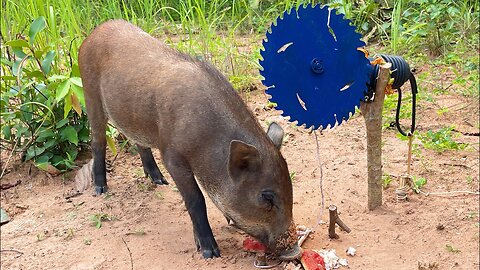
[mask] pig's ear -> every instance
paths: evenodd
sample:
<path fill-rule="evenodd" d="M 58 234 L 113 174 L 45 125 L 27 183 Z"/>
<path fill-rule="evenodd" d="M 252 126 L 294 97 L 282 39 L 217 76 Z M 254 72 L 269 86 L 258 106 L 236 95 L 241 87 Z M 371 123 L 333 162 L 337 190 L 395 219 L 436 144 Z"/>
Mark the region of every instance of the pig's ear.
<path fill-rule="evenodd" d="M 275 122 L 273 122 L 269 125 L 268 129 L 267 134 L 270 138 L 274 144 L 277 148 L 279 150 L 282 144 L 284 133 L 283 129 Z"/>
<path fill-rule="evenodd" d="M 261 161 L 259 153 L 256 147 L 254 146 L 238 140 L 232 140 L 230 144 L 230 150 L 228 166 L 230 176 L 234 179 L 238 179 L 243 174 L 249 172 L 253 172 L 259 169 Z"/>

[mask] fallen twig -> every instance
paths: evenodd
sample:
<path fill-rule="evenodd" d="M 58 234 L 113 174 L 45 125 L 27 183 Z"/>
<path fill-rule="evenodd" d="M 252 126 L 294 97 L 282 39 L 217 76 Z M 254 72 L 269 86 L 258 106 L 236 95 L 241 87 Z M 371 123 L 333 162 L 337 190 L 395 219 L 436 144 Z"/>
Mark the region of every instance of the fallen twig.
<path fill-rule="evenodd" d="M 472 168 L 464 164 L 460 164 L 448 163 L 443 163 L 443 165 L 452 166 L 454 166 L 466 168 L 471 170 Z"/>
<path fill-rule="evenodd" d="M 1 248 L 0 253 L 3 252 L 14 252 L 18 254 L 13 258 L 17 258 L 23 255 L 24 253 L 18 250 L 12 249 L 2 249 Z"/>
<path fill-rule="evenodd" d="M 121 238 L 125 245 L 129 253 L 130 260 L 131 264 L 131 269 L 133 270 L 134 268 L 133 263 L 132 254 L 126 242 L 123 237 Z"/>
<path fill-rule="evenodd" d="M 68 194 L 63 197 L 67 200 L 68 200 L 75 197 L 82 195 L 82 193 L 80 192 L 75 192 L 77 193 Z"/>
<path fill-rule="evenodd" d="M 17 146 L 19 140 L 17 140 L 8 158 L 0 175 L 0 179 L 4 177 L 3 176 L 8 166 L 9 162 L 13 155 Z"/>
<path fill-rule="evenodd" d="M 16 182 L 12 184 L 10 183 L 1 184 L 0 186 L 0 190 L 6 190 L 14 187 L 20 184 L 21 184 L 21 180 L 17 180 Z"/>
<path fill-rule="evenodd" d="M 460 133 L 466 136 L 480 136 L 480 133 L 478 132 L 464 132 L 456 129 L 452 129 L 452 131 Z"/>
<path fill-rule="evenodd" d="M 466 191 L 458 191 L 440 192 L 426 192 L 419 190 L 421 194 L 425 195 L 426 196 L 432 196 L 430 195 L 437 196 L 449 196 L 454 197 L 452 196 L 467 195 L 475 195 L 479 196 L 480 194 L 480 192 Z"/>

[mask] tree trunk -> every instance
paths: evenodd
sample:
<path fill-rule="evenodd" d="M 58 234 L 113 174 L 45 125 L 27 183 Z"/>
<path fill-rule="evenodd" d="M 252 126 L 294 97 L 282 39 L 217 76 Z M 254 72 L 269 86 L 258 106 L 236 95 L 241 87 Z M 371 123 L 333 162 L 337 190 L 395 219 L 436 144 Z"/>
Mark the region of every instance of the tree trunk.
<path fill-rule="evenodd" d="M 390 63 L 385 64 L 380 66 L 376 82 L 375 97 L 373 102 L 362 102 L 360 108 L 366 123 L 367 141 L 367 156 L 368 178 L 368 209 L 372 210 L 381 205 L 382 205 L 382 160 L 381 156 L 382 150 L 381 144 L 382 140 L 382 114 L 385 95 L 384 91 L 390 78 Z"/>

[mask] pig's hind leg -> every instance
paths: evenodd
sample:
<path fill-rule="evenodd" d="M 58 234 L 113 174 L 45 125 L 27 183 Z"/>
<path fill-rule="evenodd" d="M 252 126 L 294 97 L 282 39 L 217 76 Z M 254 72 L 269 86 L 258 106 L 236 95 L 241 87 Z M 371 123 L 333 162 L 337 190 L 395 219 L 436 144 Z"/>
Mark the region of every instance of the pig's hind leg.
<path fill-rule="evenodd" d="M 179 191 L 180 191 L 193 224 L 194 239 L 198 250 L 201 251 L 204 258 L 220 257 L 220 252 L 208 221 L 205 200 L 203 195 L 195 179 L 188 162 L 180 155 L 173 153 L 170 151 L 165 151 L 168 152 L 163 155 L 164 163 L 176 184 Z"/>
<path fill-rule="evenodd" d="M 106 130 L 107 118 L 104 112 L 101 100 L 97 97 L 98 90 L 93 88 L 85 79 L 84 85 L 85 89 L 93 89 L 93 91 L 85 91 L 86 107 L 91 129 L 91 134 L 92 138 L 91 142 L 93 161 L 92 177 L 93 177 L 95 189 L 95 193 L 99 195 L 108 191 L 106 176 L 106 166 L 105 162 L 106 150 Z"/>
<path fill-rule="evenodd" d="M 167 185 L 168 183 L 165 178 L 160 171 L 154 158 L 150 148 L 147 148 L 137 144 L 137 145 L 141 159 L 144 170 L 145 175 L 150 177 L 153 183 L 160 185 Z"/>

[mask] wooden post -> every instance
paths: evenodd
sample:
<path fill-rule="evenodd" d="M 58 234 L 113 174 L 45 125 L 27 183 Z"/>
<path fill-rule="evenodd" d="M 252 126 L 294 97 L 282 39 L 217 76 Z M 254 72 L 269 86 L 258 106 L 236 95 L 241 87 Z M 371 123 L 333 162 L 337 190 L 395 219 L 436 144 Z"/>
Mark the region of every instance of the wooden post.
<path fill-rule="evenodd" d="M 378 76 L 376 79 L 375 97 L 373 102 L 361 102 L 360 109 L 365 120 L 367 137 L 367 156 L 368 178 L 368 209 L 372 210 L 381 205 L 382 205 L 382 160 L 381 156 L 382 150 L 381 144 L 382 140 L 382 116 L 385 94 L 385 89 L 390 79 L 390 63 L 386 63 L 379 66 Z"/>

